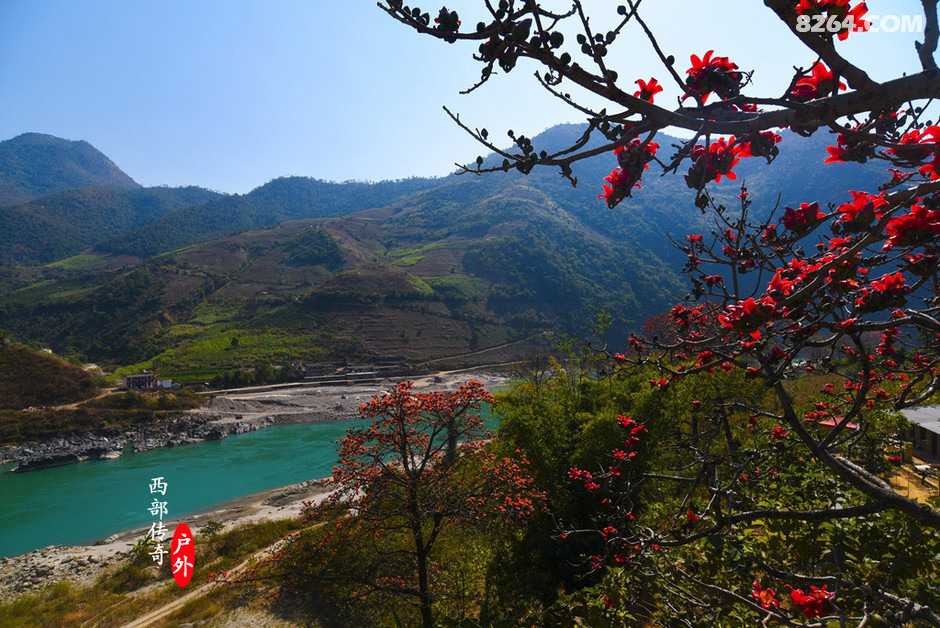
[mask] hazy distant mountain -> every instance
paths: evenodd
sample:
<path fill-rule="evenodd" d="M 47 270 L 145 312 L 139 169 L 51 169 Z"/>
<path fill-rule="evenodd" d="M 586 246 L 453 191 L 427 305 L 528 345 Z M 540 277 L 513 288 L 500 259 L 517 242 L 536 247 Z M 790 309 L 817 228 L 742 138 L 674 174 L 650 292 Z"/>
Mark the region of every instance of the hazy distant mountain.
<path fill-rule="evenodd" d="M 557 330 L 584 336 L 598 307 L 614 315 L 618 334 L 680 299 L 687 289 L 679 271 L 685 259 L 667 241 L 714 228 L 694 205 L 682 173 L 664 177 L 649 169 L 640 190 L 612 211 L 598 198 L 603 178 L 616 165 L 612 155 L 603 155 L 576 164 L 577 188 L 549 168 L 523 174 L 468 175 L 376 183 L 331 183 L 300 177 L 277 179 L 245 195 L 178 197 L 173 211 L 166 202 L 145 210 L 135 204 L 153 189 L 122 196 L 113 190 L 94 201 L 83 201 L 95 188 L 65 194 L 54 203 L 64 230 L 96 215 L 109 216 L 124 229 L 128 216 L 140 216 L 141 227 L 109 239 L 103 230 L 92 254 L 66 259 L 44 268 L 0 268 L 0 327 L 64 353 L 120 363 L 142 360 L 178 378 L 202 379 L 240 365 L 280 363 L 295 359 L 420 361 L 451 358 L 450 364 L 503 358 L 544 341 L 544 331 Z M 733 207 L 746 179 L 758 215 L 803 201 L 845 202 L 848 189 L 873 191 L 884 171 L 880 166 L 851 164 L 820 168 L 830 137 L 819 134 L 808 140 L 784 137 L 779 158 L 770 166 L 760 159 L 745 159 L 735 169 L 738 179 L 713 186 L 720 199 Z M 572 142 L 581 129 L 564 124 L 532 139 L 537 151 Z M 11 238 L 24 240 L 50 229 L 37 226 Z M 675 140 L 660 136 L 661 152 L 667 157 Z M 797 176 L 824 169 L 824 176 Z"/>
<path fill-rule="evenodd" d="M 44 196 L 91 185 L 107 185 L 134 188 L 141 186 L 118 168 L 113 162 L 86 141 L 71 141 L 40 133 L 26 133 L 0 143 L 0 205 L 22 203 Z"/>
<path fill-rule="evenodd" d="M 108 269 L 105 263 L 70 273 L 68 261 L 45 270 L 41 280 L 13 287 L 0 302 L 0 326 L 20 337 L 39 338 L 62 353 L 79 352 L 96 361 L 155 360 L 153 366 L 177 379 L 210 367 L 302 359 L 335 362 L 358 360 L 417 362 L 462 356 L 467 363 L 509 358 L 545 343 L 544 331 L 587 333 L 595 312 L 603 307 L 619 321 L 618 330 L 664 309 L 683 288 L 675 272 L 667 268 L 654 252 L 585 228 L 582 221 L 523 180 L 505 180 L 493 190 L 489 179 L 453 178 L 388 204 L 338 217 L 285 222 L 273 227 L 228 235 L 153 258 L 133 269 Z"/>
<path fill-rule="evenodd" d="M 227 195 L 208 202 L 179 209 L 126 235 L 108 240 L 103 239 L 95 248 L 102 252 L 117 255 L 129 255 L 144 258 L 164 252 L 171 251 L 229 233 L 266 227 L 288 220 L 338 216 L 367 208 L 384 206 L 405 195 L 438 185 L 440 180 L 419 178 L 373 183 L 352 182 L 336 183 L 304 177 L 286 177 L 276 179 L 244 195 Z"/>
<path fill-rule="evenodd" d="M 96 186 L 88 186 L 39 198 L 26 203 L 0 208 L 0 264 L 11 262 L 22 265 L 44 264 L 74 255 L 103 240 L 121 236 L 141 228 L 180 208 L 221 198 L 221 194 L 200 188 L 135 188 Z"/>

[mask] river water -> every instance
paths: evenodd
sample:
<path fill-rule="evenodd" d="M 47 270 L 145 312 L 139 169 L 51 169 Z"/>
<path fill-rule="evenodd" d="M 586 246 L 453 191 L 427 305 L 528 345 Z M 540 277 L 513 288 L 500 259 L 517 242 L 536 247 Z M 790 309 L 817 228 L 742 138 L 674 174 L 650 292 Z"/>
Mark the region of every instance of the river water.
<path fill-rule="evenodd" d="M 170 530 L 187 516 L 247 495 L 311 479 L 329 477 L 337 458 L 336 441 L 360 421 L 339 421 L 335 422 L 276 426 L 220 440 L 125 455 L 115 460 L 91 461 L 22 474 L 0 473 L 0 557 L 17 555 L 50 545 L 88 544 L 122 531 L 148 526 L 158 519 L 149 510 L 155 496 L 166 503 L 168 514 L 163 518 Z M 166 495 L 151 495 L 150 482 L 155 477 L 162 477 L 167 486 Z M 0 471 L 7 471 L 16 465 L 6 465 Z"/>

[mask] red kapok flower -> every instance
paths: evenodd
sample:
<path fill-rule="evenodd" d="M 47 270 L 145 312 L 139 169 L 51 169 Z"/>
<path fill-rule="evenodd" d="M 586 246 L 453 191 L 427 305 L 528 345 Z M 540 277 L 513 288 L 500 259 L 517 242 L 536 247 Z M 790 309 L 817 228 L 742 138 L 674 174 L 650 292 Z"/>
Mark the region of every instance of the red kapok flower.
<path fill-rule="evenodd" d="M 752 585 L 753 589 L 751 593 L 752 597 L 758 602 L 763 609 L 768 610 L 772 607 L 779 608 L 779 603 L 777 599 L 774 590 L 769 588 L 763 589 L 758 582 L 754 581 Z"/>
<path fill-rule="evenodd" d="M 933 241 L 940 232 L 940 210 L 932 210 L 923 205 L 913 205 L 910 213 L 892 218 L 887 224 L 886 229 L 888 237 L 883 247 L 883 251 L 887 251 L 896 246 L 910 246 Z"/>
<path fill-rule="evenodd" d="M 865 192 L 850 191 L 854 201 L 839 206 L 837 211 L 842 212 L 834 224 L 842 232 L 855 232 L 867 229 L 875 219 L 880 218 L 882 213 L 877 210 L 889 204 L 884 200 L 884 192 L 876 196 Z"/>
<path fill-rule="evenodd" d="M 825 25 L 824 30 L 828 33 L 837 33 L 839 40 L 845 40 L 851 32 L 863 32 L 869 29 L 871 23 L 861 19 L 867 12 L 867 7 L 864 1 L 853 7 L 848 4 L 848 0 L 800 0 L 795 9 L 798 15 L 817 16 L 823 16 Z"/>
<path fill-rule="evenodd" d="M 709 50 L 701 59 L 696 55 L 691 55 L 690 59 L 693 66 L 687 72 L 686 86 L 692 92 L 699 95 L 703 103 L 711 93 L 716 93 L 722 100 L 734 97 L 739 94 L 744 75 L 738 70 L 738 66 L 730 61 L 727 57 L 712 57 L 714 50 Z M 690 94 L 686 94 L 683 99 L 687 98 Z"/>
<path fill-rule="evenodd" d="M 791 600 L 794 605 L 800 607 L 807 618 L 821 617 L 823 613 L 822 609 L 825 601 L 834 597 L 835 593 L 826 591 L 826 584 L 821 589 L 811 586 L 811 591 L 808 595 L 799 589 L 791 589 Z"/>
<path fill-rule="evenodd" d="M 796 232 L 806 231 L 824 217 L 824 214 L 819 211 L 819 206 L 817 202 L 809 203 L 801 203 L 799 209 L 795 209 L 787 207 L 783 216 L 781 222 L 786 229 Z"/>
<path fill-rule="evenodd" d="M 648 83 L 641 79 L 634 82 L 641 88 L 633 95 L 636 97 L 649 102 L 652 103 L 654 99 L 654 95 L 663 91 L 663 87 L 659 85 L 657 79 L 651 78 Z"/>
<path fill-rule="evenodd" d="M 768 131 L 764 132 L 749 134 L 742 138 L 741 143 L 737 148 L 737 156 L 741 158 L 748 157 L 764 157 L 769 162 L 773 160 L 779 153 L 779 149 L 775 145 L 782 141 L 782 137 L 778 134 Z"/>
<path fill-rule="evenodd" d="M 904 134 L 898 142 L 899 146 L 887 149 L 885 153 L 892 156 L 894 162 L 903 167 L 913 168 L 918 167 L 920 173 L 932 180 L 940 179 L 940 138 L 940 126 L 936 125 L 926 126 L 923 130 L 914 129 Z M 931 163 L 922 163 L 932 158 Z"/>
<path fill-rule="evenodd" d="M 619 167 L 613 170 L 604 180 L 612 185 L 603 185 L 604 193 L 597 197 L 606 199 L 608 207 L 612 208 L 625 198 L 630 196 L 634 186 L 639 188 L 642 174 L 644 170 L 649 168 L 649 162 L 653 159 L 658 148 L 658 144 L 649 142 L 645 143 L 635 138 L 631 143 L 614 149 L 614 153 L 618 160 Z"/>
<path fill-rule="evenodd" d="M 718 321 L 724 326 L 729 327 L 740 333 L 746 333 L 756 339 L 760 337 L 759 328 L 776 314 L 776 301 L 766 296 L 756 300 L 751 297 L 726 308 L 726 314 L 718 315 Z"/>
<path fill-rule="evenodd" d="M 733 180 L 737 177 L 731 170 L 739 162 L 738 155 L 741 149 L 739 146 L 731 147 L 735 139 L 733 135 L 729 140 L 722 138 L 712 141 L 708 146 L 707 151 L 704 145 L 696 145 L 693 149 L 691 155 L 693 163 L 686 176 L 686 182 L 689 188 L 698 189 L 710 181 L 720 182 L 722 175 Z"/>
<path fill-rule="evenodd" d="M 834 75 L 822 62 L 816 61 L 811 69 L 810 74 L 799 79 L 789 93 L 793 100 L 804 102 L 825 97 L 841 89 L 845 89 L 845 84 L 841 82 L 837 83 Z"/>

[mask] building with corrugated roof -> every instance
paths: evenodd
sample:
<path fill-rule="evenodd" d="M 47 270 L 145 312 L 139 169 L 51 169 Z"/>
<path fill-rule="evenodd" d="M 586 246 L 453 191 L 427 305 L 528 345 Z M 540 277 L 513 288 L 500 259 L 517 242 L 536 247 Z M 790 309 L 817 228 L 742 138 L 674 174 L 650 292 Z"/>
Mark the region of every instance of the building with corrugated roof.
<path fill-rule="evenodd" d="M 904 432 L 904 438 L 913 443 L 915 453 L 924 458 L 934 461 L 940 461 L 940 405 L 907 408 L 901 411 L 903 415 L 911 424 Z"/>

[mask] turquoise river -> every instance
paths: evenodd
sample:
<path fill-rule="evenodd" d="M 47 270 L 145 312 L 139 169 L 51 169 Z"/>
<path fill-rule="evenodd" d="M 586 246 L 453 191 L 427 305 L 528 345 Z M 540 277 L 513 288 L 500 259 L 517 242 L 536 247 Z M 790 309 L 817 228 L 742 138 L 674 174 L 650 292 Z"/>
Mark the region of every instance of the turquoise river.
<path fill-rule="evenodd" d="M 151 478 L 163 477 L 167 485 L 166 495 L 159 498 L 167 503 L 168 514 L 163 518 L 170 529 L 190 515 L 247 495 L 315 478 L 328 477 L 337 458 L 336 443 L 356 421 L 336 422 L 276 426 L 216 441 L 138 453 L 127 453 L 121 458 L 103 461 L 91 461 L 22 474 L 8 473 L 15 465 L 0 467 L 0 556 L 14 556 L 50 545 L 89 544 L 119 532 L 148 526 L 158 519 L 148 511 L 154 499 L 150 492 Z"/>

